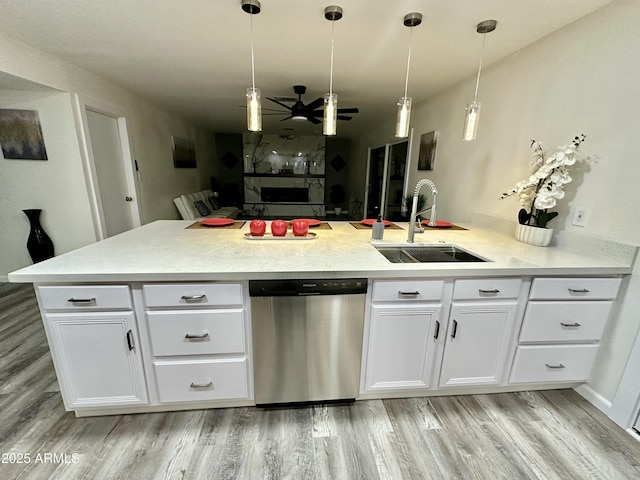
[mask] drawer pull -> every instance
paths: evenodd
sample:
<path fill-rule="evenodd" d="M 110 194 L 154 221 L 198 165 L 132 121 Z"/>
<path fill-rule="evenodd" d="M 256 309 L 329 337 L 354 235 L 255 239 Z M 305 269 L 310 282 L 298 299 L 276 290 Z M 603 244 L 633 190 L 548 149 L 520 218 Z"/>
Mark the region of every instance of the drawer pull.
<path fill-rule="evenodd" d="M 207 382 L 209 383 L 197 383 L 193 382 L 190 384 L 190 388 L 209 388 L 213 386 L 213 382 L 211 381 Z"/>
<path fill-rule="evenodd" d="M 132 351 L 135 347 L 133 339 L 133 335 L 132 330 L 128 330 L 126 334 L 127 342 L 129 350 L 130 351 Z"/>
<path fill-rule="evenodd" d="M 412 296 L 414 297 L 419 295 L 420 293 L 419 291 L 409 292 L 400 291 L 397 293 L 401 296 Z"/>
<path fill-rule="evenodd" d="M 96 305 L 96 299 L 95 297 L 89 298 L 73 298 L 73 297 L 68 299 L 68 302 L 72 303 L 75 305 L 85 306 L 88 305 Z"/>
<path fill-rule="evenodd" d="M 189 339 L 204 339 L 208 337 L 209 337 L 208 331 L 203 333 L 199 334 L 191 334 L 187 333 L 184 338 Z"/>
<path fill-rule="evenodd" d="M 556 365 L 545 364 L 546 366 L 547 367 L 551 369 L 562 369 L 566 367 L 563 364 L 559 363 L 560 364 Z"/>
<path fill-rule="evenodd" d="M 456 320 L 453 320 L 453 327 L 451 337 L 453 339 L 455 339 L 457 333 L 458 323 Z"/>
<path fill-rule="evenodd" d="M 496 295 L 501 292 L 500 291 L 499 289 L 490 289 L 492 290 L 484 289 L 479 289 L 478 291 L 480 295 Z"/>
<path fill-rule="evenodd" d="M 561 326 L 566 327 L 580 327 L 581 325 L 580 323 L 576 322 L 575 322 L 571 324 L 560 322 Z"/>
<path fill-rule="evenodd" d="M 440 326 L 440 322 L 436 320 L 436 326 L 434 335 L 434 339 L 436 339 L 437 340 L 439 336 Z"/>
<path fill-rule="evenodd" d="M 569 288 L 568 291 L 572 294 L 585 294 L 590 292 L 589 290 L 584 288 L 580 289 L 575 289 Z"/>
<path fill-rule="evenodd" d="M 186 302 L 198 302 L 206 299 L 206 295 L 204 294 L 200 294 L 196 295 L 183 295 L 181 298 Z"/>

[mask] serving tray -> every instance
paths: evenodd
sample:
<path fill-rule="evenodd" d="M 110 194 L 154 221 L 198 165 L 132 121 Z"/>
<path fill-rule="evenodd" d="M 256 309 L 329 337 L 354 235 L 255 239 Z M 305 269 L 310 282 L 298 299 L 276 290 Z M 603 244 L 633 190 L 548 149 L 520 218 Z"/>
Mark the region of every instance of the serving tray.
<path fill-rule="evenodd" d="M 316 238 L 316 233 L 310 232 L 305 235 L 307 236 L 296 236 L 291 232 L 287 232 L 285 236 L 274 236 L 269 233 L 265 233 L 264 236 L 254 236 L 249 233 L 245 233 L 244 236 L 245 239 L 255 241 L 278 240 L 312 240 Z"/>

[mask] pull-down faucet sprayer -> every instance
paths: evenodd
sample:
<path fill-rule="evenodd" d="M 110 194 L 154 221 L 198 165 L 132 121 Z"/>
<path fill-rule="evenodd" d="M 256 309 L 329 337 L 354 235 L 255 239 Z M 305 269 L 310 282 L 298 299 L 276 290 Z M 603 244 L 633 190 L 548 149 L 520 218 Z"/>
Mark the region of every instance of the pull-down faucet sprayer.
<path fill-rule="evenodd" d="M 419 193 L 423 185 L 429 185 L 433 198 L 433 202 L 430 208 L 430 219 L 427 225 L 432 227 L 436 225 L 436 203 L 437 189 L 434 183 L 430 180 L 425 178 L 421 180 L 417 183 L 414 191 L 411 212 L 409 220 L 408 234 L 407 243 L 414 243 L 414 235 L 416 231 L 421 233 L 423 230 L 419 225 L 416 229 L 417 206 Z"/>

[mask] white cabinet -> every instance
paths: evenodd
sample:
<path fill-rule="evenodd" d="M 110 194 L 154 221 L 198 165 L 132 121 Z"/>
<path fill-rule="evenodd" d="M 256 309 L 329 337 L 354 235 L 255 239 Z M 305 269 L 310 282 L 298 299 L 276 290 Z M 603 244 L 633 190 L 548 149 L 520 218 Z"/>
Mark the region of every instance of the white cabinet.
<path fill-rule="evenodd" d="M 439 364 L 437 360 L 439 351 L 438 347 L 446 327 L 441 323 L 442 301 L 445 281 L 441 280 L 413 280 L 373 281 L 372 296 L 373 302 L 368 315 L 365 344 L 365 361 L 363 367 L 363 393 L 431 388 L 433 374 Z"/>
<path fill-rule="evenodd" d="M 451 310 L 440 377 L 440 387 L 487 385 L 498 384 L 502 382 L 511 345 L 511 340 L 515 322 L 517 301 L 494 301 L 467 303 L 453 303 Z"/>
<path fill-rule="evenodd" d="M 163 403 L 191 403 L 200 401 L 247 400 L 252 397 L 251 381 L 249 329 L 245 305 L 243 285 L 239 283 L 212 283 L 146 284 L 142 286 L 149 339 L 152 354 L 151 365 L 155 380 L 158 402 Z"/>
<path fill-rule="evenodd" d="M 87 408 L 144 405 L 148 403 L 148 399 L 136 324 L 128 286 L 43 286 L 37 288 L 38 296 L 54 363 L 65 405 L 68 410 Z M 120 311 L 126 308 L 130 311 Z"/>
<path fill-rule="evenodd" d="M 440 315 L 441 305 L 430 306 L 426 305 L 389 307 L 374 305 L 371 312 L 368 353 L 365 378 L 365 387 L 367 391 L 373 391 L 420 388 L 429 388 L 434 362 L 435 346 L 441 333 Z"/>
<path fill-rule="evenodd" d="M 513 384 L 532 383 L 548 384 L 552 383 L 583 382 L 587 380 L 597 353 L 600 339 L 619 288 L 621 280 L 617 278 L 537 278 L 533 281 L 509 381 Z"/>

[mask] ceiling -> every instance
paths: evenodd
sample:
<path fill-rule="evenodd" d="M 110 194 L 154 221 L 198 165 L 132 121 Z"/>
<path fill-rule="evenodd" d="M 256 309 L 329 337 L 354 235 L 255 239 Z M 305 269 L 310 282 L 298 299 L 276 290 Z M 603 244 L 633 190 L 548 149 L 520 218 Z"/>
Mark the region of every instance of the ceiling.
<path fill-rule="evenodd" d="M 264 97 L 295 97 L 292 87 L 298 83 L 309 87 L 303 100 L 306 104 L 328 92 L 332 24 L 323 17 L 324 7 L 336 4 L 344 9 L 344 17 L 335 23 L 334 92 L 338 94 L 339 107 L 357 107 L 361 110 L 350 122 L 338 122 L 338 136 L 352 136 L 371 128 L 382 118 L 394 118 L 397 99 L 403 95 L 410 33 L 413 39 L 409 93 L 415 103 L 476 73 L 483 38 L 476 31 L 476 24 L 485 19 L 497 19 L 499 27 L 485 37 L 484 66 L 507 56 L 608 3 L 613 0 L 371 0 L 262 0 L 262 12 L 252 17 L 241 10 L 241 0 L 55 0 L 0 0 L 3 32 L 15 38 L 114 81 L 157 104 L 220 132 L 246 131 L 244 103 L 246 88 L 251 86 L 250 23 L 253 19 L 256 87 L 262 90 L 263 109 L 276 107 Z M 282 121 L 280 116 L 264 116 L 262 129 L 267 133 L 282 133 L 282 128 L 294 128 L 288 133 L 309 134 L 322 131 L 308 122 Z M 403 17 L 409 12 L 422 12 L 424 21 L 412 31 L 403 25 Z"/>

